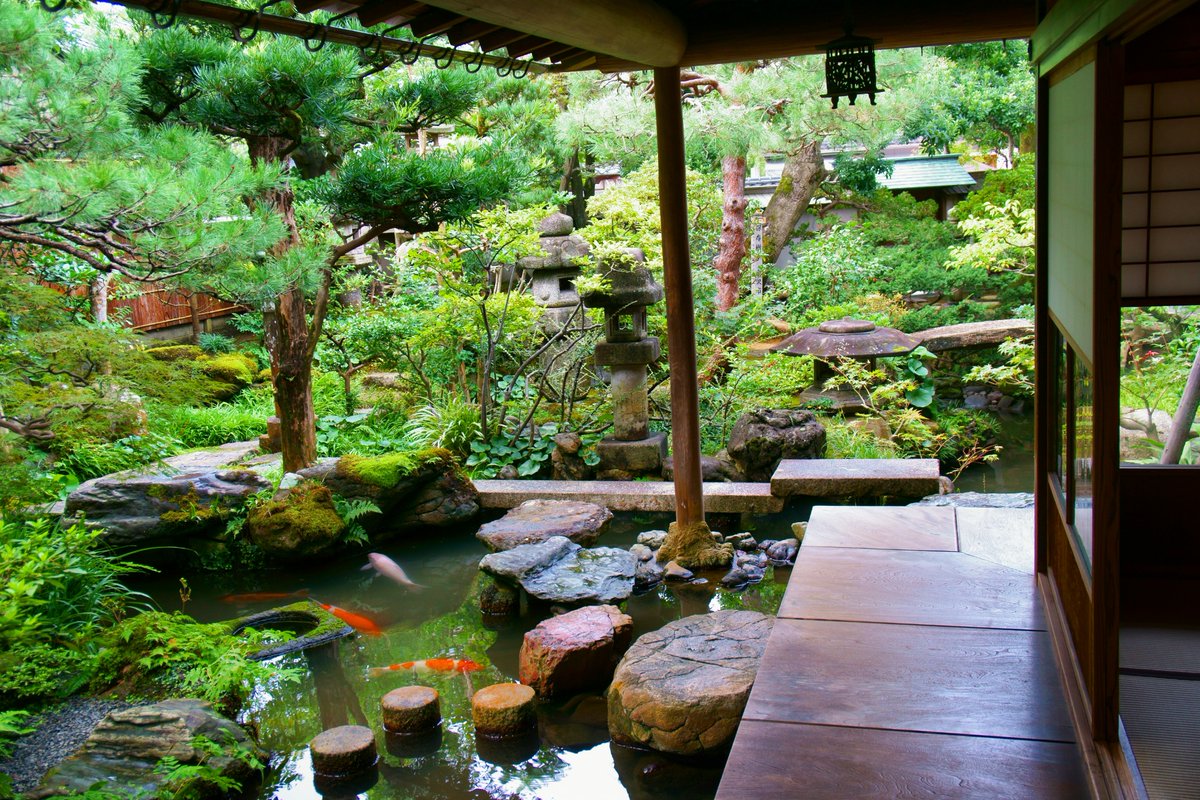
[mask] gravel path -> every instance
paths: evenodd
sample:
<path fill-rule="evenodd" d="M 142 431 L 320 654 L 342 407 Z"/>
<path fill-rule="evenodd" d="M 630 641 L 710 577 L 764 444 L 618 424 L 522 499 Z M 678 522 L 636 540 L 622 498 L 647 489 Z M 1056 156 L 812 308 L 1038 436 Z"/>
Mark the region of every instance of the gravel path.
<path fill-rule="evenodd" d="M 23 792 L 35 788 L 48 770 L 73 753 L 82 745 L 99 721 L 109 712 L 130 706 L 123 701 L 81 697 L 72 699 L 61 705 L 25 720 L 24 727 L 37 727 L 34 731 L 17 740 L 10 757 L 0 761 L 0 771 L 12 777 L 14 791 Z"/>

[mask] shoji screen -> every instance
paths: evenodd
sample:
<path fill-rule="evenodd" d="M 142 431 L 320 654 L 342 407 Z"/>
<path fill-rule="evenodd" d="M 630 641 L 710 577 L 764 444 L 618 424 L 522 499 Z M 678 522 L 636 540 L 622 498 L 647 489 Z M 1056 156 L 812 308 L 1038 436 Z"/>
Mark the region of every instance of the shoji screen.
<path fill-rule="evenodd" d="M 1123 196 L 1122 297 L 1126 304 L 1200 297 L 1200 80 L 1126 86 L 1123 176 Z"/>

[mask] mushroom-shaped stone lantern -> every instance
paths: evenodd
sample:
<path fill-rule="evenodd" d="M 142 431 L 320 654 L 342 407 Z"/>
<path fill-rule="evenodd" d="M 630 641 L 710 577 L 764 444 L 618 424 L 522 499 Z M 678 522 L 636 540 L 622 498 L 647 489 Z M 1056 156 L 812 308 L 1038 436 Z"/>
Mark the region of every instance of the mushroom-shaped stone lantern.
<path fill-rule="evenodd" d="M 846 357 L 863 360 L 874 370 L 877 358 L 905 355 L 920 345 L 920 340 L 896 329 L 876 326 L 871 321 L 847 318 L 827 321 L 818 326 L 801 329 L 770 349 L 774 351 L 795 355 L 814 355 L 814 384 L 800 394 L 802 400 L 831 402 L 833 409 L 848 413 L 868 411 L 863 398 L 849 389 L 824 389 L 826 382 L 835 376 L 825 359 Z"/>
<path fill-rule="evenodd" d="M 625 250 L 628 261 L 608 260 L 599 265 L 597 274 L 607 282 L 607 288 L 586 293 L 582 298 L 587 308 L 603 308 L 605 315 L 605 340 L 595 346 L 595 363 L 609 368 L 611 375 L 610 386 L 613 398 L 614 434 L 597 444 L 601 474 L 617 471 L 633 475 L 659 473 L 667 451 L 666 434 L 650 433 L 646 367 L 660 356 L 659 339 L 647 335 L 647 307 L 663 300 L 663 290 L 644 265 L 645 256 L 640 249 Z"/>

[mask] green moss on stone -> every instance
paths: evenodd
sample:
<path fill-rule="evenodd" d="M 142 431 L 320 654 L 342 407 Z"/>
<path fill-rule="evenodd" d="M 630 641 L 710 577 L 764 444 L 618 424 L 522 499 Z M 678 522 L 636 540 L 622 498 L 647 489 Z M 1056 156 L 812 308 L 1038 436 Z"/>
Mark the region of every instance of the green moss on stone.
<path fill-rule="evenodd" d="M 399 452 L 370 457 L 347 455 L 339 459 L 336 468 L 339 475 L 363 483 L 386 489 L 394 488 L 400 481 L 408 477 L 421 468 L 435 464 L 453 464 L 453 455 L 448 451 L 439 447 L 413 452 Z"/>
<path fill-rule="evenodd" d="M 147 351 L 150 356 L 160 361 L 198 361 L 205 357 L 204 351 L 196 345 L 169 345 L 165 346 L 152 348 Z"/>
<path fill-rule="evenodd" d="M 240 386 L 249 385 L 254 379 L 257 365 L 251 358 L 241 353 L 229 353 L 204 359 L 201 363 L 201 370 L 209 377 L 224 383 Z"/>
<path fill-rule="evenodd" d="M 700 522 L 682 527 L 676 522 L 671 522 L 666 540 L 656 555 L 657 560 L 661 563 L 673 561 L 688 569 L 723 567 L 731 564 L 733 555 L 732 548 L 728 543 L 717 544 L 713 541 L 710 528 L 706 523 Z"/>
<path fill-rule="evenodd" d="M 269 501 L 251 510 L 247 517 L 246 526 L 256 544 L 270 555 L 285 554 L 295 556 L 312 555 L 326 550 L 344 535 L 347 525 L 336 512 L 331 491 L 323 485 L 312 482 L 299 484 L 279 499 Z"/>

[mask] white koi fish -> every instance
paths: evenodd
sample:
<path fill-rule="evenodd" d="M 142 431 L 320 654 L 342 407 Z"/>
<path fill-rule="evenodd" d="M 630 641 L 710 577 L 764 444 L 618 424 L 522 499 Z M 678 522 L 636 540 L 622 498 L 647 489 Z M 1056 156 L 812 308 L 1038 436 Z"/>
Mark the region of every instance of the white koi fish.
<path fill-rule="evenodd" d="M 393 559 L 378 553 L 368 553 L 369 564 L 363 567 L 364 570 L 373 568 L 377 573 L 392 580 L 405 587 L 415 589 L 421 589 L 425 587 L 411 580 L 400 566 Z"/>

